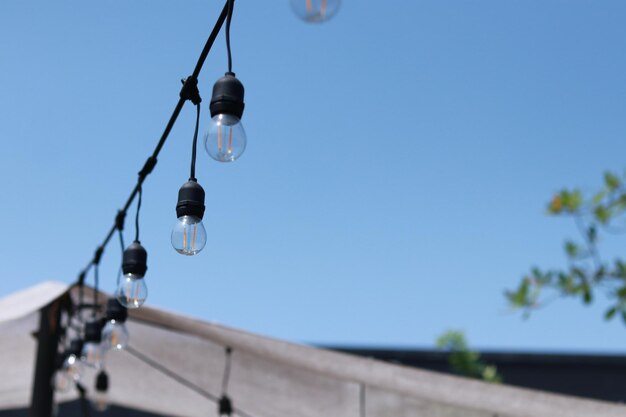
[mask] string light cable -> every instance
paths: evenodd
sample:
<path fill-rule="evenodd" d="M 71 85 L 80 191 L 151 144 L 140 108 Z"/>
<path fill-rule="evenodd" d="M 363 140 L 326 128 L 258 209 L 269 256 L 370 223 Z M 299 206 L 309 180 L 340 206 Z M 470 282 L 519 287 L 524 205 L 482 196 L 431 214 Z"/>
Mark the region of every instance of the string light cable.
<path fill-rule="evenodd" d="M 183 386 L 198 394 L 219 406 L 220 400 L 221 397 L 210 392 L 194 383 L 172 370 L 163 365 L 158 361 L 151 358 L 145 354 L 129 345 L 124 351 L 152 368 Z M 253 417 L 251 414 L 237 407 L 232 407 L 232 413 L 241 417 Z"/>
<path fill-rule="evenodd" d="M 229 5 L 233 0 L 228 0 L 225 4 L 200 54 L 193 72 L 190 76 L 185 79 L 178 101 L 154 150 L 138 174 L 138 178 L 137 183 L 131 192 L 122 208 L 118 212 L 116 219 L 125 216 L 130 207 L 139 193 L 144 182 L 156 166 L 158 157 L 172 129 L 176 122 L 185 103 L 188 99 L 185 95 L 185 89 L 190 87 L 188 83 L 193 83 L 197 84 L 197 80 L 208 55 L 227 17 Z M 80 272 L 76 283 L 79 288 L 79 305 L 83 302 L 83 287 L 86 275 L 95 264 L 96 258 L 94 256 Z M 115 221 L 102 242 L 98 247 L 104 249 L 108 244 L 118 228 L 118 222 Z"/>

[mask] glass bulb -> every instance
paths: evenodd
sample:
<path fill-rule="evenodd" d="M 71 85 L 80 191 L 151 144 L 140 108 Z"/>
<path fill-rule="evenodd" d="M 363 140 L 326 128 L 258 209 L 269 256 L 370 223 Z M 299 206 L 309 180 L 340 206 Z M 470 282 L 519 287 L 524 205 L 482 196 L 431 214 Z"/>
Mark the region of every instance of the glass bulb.
<path fill-rule="evenodd" d="M 81 359 L 85 364 L 89 366 L 97 369 L 101 369 L 103 364 L 104 358 L 104 351 L 99 343 L 93 342 L 85 342 L 81 355 Z"/>
<path fill-rule="evenodd" d="M 131 273 L 124 275 L 116 291 L 116 297 L 120 303 L 128 309 L 139 308 L 145 302 L 148 293 L 144 278 Z"/>
<path fill-rule="evenodd" d="M 291 6 L 296 15 L 307 22 L 322 22 L 328 20 L 336 14 L 340 5 L 340 0 L 291 0 Z"/>
<path fill-rule="evenodd" d="M 128 344 L 129 336 L 128 331 L 124 323 L 115 320 L 111 320 L 107 322 L 102 331 L 102 342 L 105 349 L 122 350 L 126 348 Z"/>
<path fill-rule="evenodd" d="M 177 252 L 184 255 L 191 256 L 197 254 L 205 247 L 207 239 L 206 231 L 201 219 L 195 216 L 188 216 L 187 215 L 179 217 L 172 230 L 171 237 L 171 241 L 172 245 Z"/>
<path fill-rule="evenodd" d="M 209 155 L 214 159 L 221 162 L 231 162 L 239 158 L 243 153 L 246 147 L 247 141 L 246 134 L 240 119 L 232 115 L 224 114 L 218 114 L 211 119 L 209 129 L 205 137 L 205 148 Z"/>
<path fill-rule="evenodd" d="M 95 390 L 93 395 L 91 401 L 92 406 L 96 411 L 103 412 L 107 410 L 109 406 L 109 401 L 107 391 L 103 391 Z"/>
<path fill-rule="evenodd" d="M 55 372 L 53 379 L 53 386 L 55 391 L 61 393 L 68 392 L 74 381 L 68 374 L 64 369 L 60 369 Z"/>
<path fill-rule="evenodd" d="M 82 363 L 79 358 L 75 355 L 71 353 L 65 360 L 62 366 L 62 370 L 75 382 L 79 381 L 83 372 L 83 368 Z"/>

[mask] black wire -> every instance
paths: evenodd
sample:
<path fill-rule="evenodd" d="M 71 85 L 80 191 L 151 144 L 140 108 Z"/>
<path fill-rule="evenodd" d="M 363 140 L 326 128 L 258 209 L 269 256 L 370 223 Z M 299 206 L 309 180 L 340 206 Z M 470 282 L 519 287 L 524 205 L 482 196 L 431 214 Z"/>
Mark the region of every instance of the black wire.
<path fill-rule="evenodd" d="M 139 216 L 141 207 L 142 197 L 142 189 L 141 185 L 138 185 L 138 199 L 136 211 L 135 224 L 136 231 L 135 236 L 135 241 L 139 243 Z"/>
<path fill-rule="evenodd" d="M 128 353 L 139 360 L 189 389 L 217 404 L 219 403 L 220 398 L 197 385 L 164 366 L 157 361 L 152 359 L 146 355 L 128 345 L 123 351 Z M 233 407 L 234 413 L 242 417 L 252 417 L 250 414 L 240 409 Z"/>
<path fill-rule="evenodd" d="M 234 0 L 227 0 L 227 4 L 228 10 L 227 14 L 225 34 L 226 38 L 226 43 L 228 59 L 228 73 L 232 72 L 232 60 L 230 40 L 230 27 L 231 23 L 234 4 Z"/>
<path fill-rule="evenodd" d="M 226 0 L 223 8 L 212 30 L 198 59 L 191 77 L 197 79 L 200 73 L 208 55 L 227 17 L 228 13 L 229 0 Z M 149 160 L 151 160 L 153 165 L 156 164 L 156 160 L 170 133 L 186 101 L 184 98 L 179 98 L 175 108 Z M 136 185 L 127 199 L 125 204 L 121 212 L 126 213 L 137 195 L 150 170 L 147 170 L 144 174 L 140 176 Z M 115 223 L 108 232 L 100 247 L 106 247 L 117 228 Z M 77 283 L 81 284 L 80 276 L 88 273 L 90 269 L 94 266 L 94 258 L 81 270 Z"/>
<path fill-rule="evenodd" d="M 122 261 L 119 268 L 117 276 L 116 289 L 119 285 L 121 277 L 122 271 L 123 256 L 124 250 L 125 252 L 125 247 L 123 235 L 123 231 L 120 229 L 118 229 L 119 233 L 119 239 L 121 248 L 122 256 Z"/>
<path fill-rule="evenodd" d="M 96 313 L 98 309 L 99 287 L 99 263 L 94 264 L 94 302 L 95 306 L 92 311 L 92 318 L 96 318 Z"/>
<path fill-rule="evenodd" d="M 196 181 L 195 170 L 196 161 L 197 143 L 200 115 L 200 103 L 196 104 L 197 112 L 197 117 L 195 127 L 193 140 L 192 147 L 192 156 L 191 165 L 190 180 Z"/>
<path fill-rule="evenodd" d="M 222 383 L 222 394 L 225 396 L 227 393 L 228 384 L 230 376 L 231 364 L 232 349 L 230 347 L 226 347 L 225 350 L 226 357 L 225 360 L 225 365 Z"/>

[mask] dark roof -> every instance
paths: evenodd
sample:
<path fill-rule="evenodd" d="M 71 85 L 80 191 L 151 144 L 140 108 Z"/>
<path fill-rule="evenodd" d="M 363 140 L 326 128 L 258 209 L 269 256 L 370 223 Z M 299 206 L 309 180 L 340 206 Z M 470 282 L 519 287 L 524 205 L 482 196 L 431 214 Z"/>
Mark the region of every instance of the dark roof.
<path fill-rule="evenodd" d="M 481 353 L 481 359 L 487 363 L 496 365 L 506 384 L 571 395 L 617 402 L 626 402 L 626 356 L 622 355 L 539 353 L 507 352 L 486 351 Z M 341 347 L 334 346 L 326 348 L 385 361 L 439 372 L 452 373 L 448 361 L 448 355 L 444 352 L 428 350 L 395 349 L 385 348 Z"/>

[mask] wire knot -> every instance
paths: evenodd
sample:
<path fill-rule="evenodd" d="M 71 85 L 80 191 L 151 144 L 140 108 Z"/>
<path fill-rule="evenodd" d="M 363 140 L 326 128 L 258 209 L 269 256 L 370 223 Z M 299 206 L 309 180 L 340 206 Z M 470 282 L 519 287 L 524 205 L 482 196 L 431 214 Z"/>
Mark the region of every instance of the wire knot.
<path fill-rule="evenodd" d="M 195 106 L 199 105 L 202 100 L 200 96 L 199 91 L 197 86 L 198 82 L 197 78 L 193 77 L 194 76 L 189 76 L 189 77 L 182 79 L 181 82 L 183 86 L 180 92 L 180 97 L 186 100 L 190 100 Z"/>
<path fill-rule="evenodd" d="M 157 163 L 157 158 L 153 156 L 150 156 L 146 161 L 146 162 L 141 170 L 138 174 L 140 178 L 145 179 L 152 171 L 156 165 Z"/>
<path fill-rule="evenodd" d="M 126 212 L 122 210 L 118 210 L 118 212 L 115 219 L 115 226 L 117 230 L 121 231 L 125 228 L 124 227 Z"/>
<path fill-rule="evenodd" d="M 100 247 L 98 247 L 94 254 L 94 258 L 93 262 L 95 265 L 99 265 L 104 249 L 101 245 Z"/>

